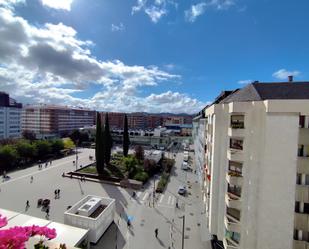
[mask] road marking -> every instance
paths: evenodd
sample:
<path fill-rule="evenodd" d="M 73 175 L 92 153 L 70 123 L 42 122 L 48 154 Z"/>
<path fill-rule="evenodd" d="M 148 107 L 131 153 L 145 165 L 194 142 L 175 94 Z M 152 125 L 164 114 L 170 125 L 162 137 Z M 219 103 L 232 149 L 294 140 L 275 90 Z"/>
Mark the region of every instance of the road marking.
<path fill-rule="evenodd" d="M 156 205 L 161 207 L 173 209 L 175 207 L 168 205 L 160 204 Z"/>
<path fill-rule="evenodd" d="M 170 204 L 171 196 L 169 196 L 168 199 L 168 204 Z"/>
<path fill-rule="evenodd" d="M 164 197 L 164 195 L 161 195 L 160 198 L 159 203 L 161 203 Z"/>
<path fill-rule="evenodd" d="M 175 197 L 173 196 L 172 195 L 171 204 L 173 207 L 175 202 Z"/>
<path fill-rule="evenodd" d="M 148 198 L 149 194 L 148 192 L 145 192 L 145 194 L 143 198 L 141 199 L 144 201 Z"/>

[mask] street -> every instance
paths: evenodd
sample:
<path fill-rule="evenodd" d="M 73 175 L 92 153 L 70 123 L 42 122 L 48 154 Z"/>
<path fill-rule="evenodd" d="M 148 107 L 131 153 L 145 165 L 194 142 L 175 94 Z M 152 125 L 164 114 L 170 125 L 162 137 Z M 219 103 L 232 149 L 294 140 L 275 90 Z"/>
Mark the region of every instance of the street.
<path fill-rule="evenodd" d="M 180 169 L 184 153 L 177 153 L 176 160 L 176 166 L 172 172 L 169 183 L 164 193 L 155 195 L 155 204 L 153 208 L 153 193 L 154 183 L 153 179 L 146 184 L 145 189 L 137 192 L 133 199 L 131 190 L 118 187 L 111 185 L 92 182 L 62 177 L 62 173 L 74 170 L 73 160 L 75 160 L 75 155 L 53 161 L 51 165 L 39 171 L 37 166 L 14 172 L 9 174 L 10 180 L 0 183 L 0 207 L 14 211 L 25 213 L 33 216 L 45 219 L 45 214 L 37 206 L 37 199 L 42 198 L 47 198 L 51 200 L 49 220 L 63 223 L 63 214 L 67 207 L 72 205 L 88 194 L 111 197 L 116 199 L 116 211 L 115 222 L 102 237 L 99 243 L 90 247 L 107 249 L 118 248 L 128 249 L 161 248 L 182 248 L 182 217 L 185 215 L 184 248 L 205 249 L 211 249 L 210 242 L 201 242 L 210 238 L 206 230 L 201 232 L 201 199 L 200 188 L 196 181 L 194 173 L 184 171 Z M 79 165 L 89 163 L 89 155 L 94 156 L 94 149 L 79 149 Z M 188 194 L 185 198 L 177 194 L 178 186 L 187 184 Z M 61 189 L 59 200 L 54 198 L 54 189 Z M 127 227 L 127 216 L 132 217 L 132 225 Z M 26 210 L 26 200 L 29 200 L 30 207 Z M 158 236 L 156 239 L 154 230 L 158 228 Z M 177 200 L 180 208 L 175 208 Z M 31 184 L 31 175 L 34 179 Z M 154 179 L 158 183 L 158 177 Z"/>

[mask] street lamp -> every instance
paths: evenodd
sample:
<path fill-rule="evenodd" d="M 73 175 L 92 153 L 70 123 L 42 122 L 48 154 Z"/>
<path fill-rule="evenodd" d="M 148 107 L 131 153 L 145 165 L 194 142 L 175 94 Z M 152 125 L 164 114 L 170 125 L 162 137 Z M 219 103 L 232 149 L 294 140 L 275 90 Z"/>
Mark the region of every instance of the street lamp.
<path fill-rule="evenodd" d="M 78 156 L 77 151 L 78 153 L 77 148 L 78 140 L 77 138 L 75 146 L 76 152 L 76 162 L 75 160 L 76 166 L 76 172 L 78 168 L 77 169 L 78 161 Z"/>
<path fill-rule="evenodd" d="M 180 217 L 179 218 L 183 219 L 183 223 L 182 234 L 182 249 L 184 249 L 184 237 L 185 223 L 185 215 L 184 215 Z"/>
<path fill-rule="evenodd" d="M 154 208 L 155 196 L 155 179 L 154 177 L 154 181 L 153 184 L 154 182 L 153 189 L 153 206 Z"/>

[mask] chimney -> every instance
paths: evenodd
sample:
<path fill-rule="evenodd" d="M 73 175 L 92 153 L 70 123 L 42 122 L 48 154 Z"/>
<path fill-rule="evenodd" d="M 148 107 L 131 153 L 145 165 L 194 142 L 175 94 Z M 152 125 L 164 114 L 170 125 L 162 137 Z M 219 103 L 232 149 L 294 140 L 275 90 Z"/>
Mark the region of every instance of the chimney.
<path fill-rule="evenodd" d="M 289 75 L 288 78 L 288 82 L 293 82 L 293 75 Z"/>

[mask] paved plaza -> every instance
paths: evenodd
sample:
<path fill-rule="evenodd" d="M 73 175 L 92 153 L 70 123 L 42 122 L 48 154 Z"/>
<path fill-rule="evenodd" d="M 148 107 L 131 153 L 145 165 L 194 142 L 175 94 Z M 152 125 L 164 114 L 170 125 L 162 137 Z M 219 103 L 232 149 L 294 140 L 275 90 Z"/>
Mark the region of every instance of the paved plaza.
<path fill-rule="evenodd" d="M 63 223 L 65 210 L 88 194 L 102 196 L 107 196 L 116 199 L 116 213 L 115 221 L 97 244 L 90 247 L 95 248 L 112 249 L 134 249 L 181 248 L 182 226 L 181 216 L 185 215 L 185 248 L 204 249 L 210 249 L 209 235 L 202 223 L 204 218 L 202 211 L 201 190 L 196 181 L 196 174 L 189 172 L 185 172 L 180 169 L 183 153 L 178 153 L 176 159 L 176 167 L 173 171 L 167 188 L 163 194 L 157 194 L 154 208 L 152 194 L 154 181 L 157 182 L 158 177 L 151 180 L 142 191 L 137 192 L 136 198 L 132 198 L 132 190 L 118 187 L 111 185 L 73 179 L 62 177 L 62 173 L 71 171 L 75 169 L 73 162 L 75 155 L 53 161 L 52 165 L 39 170 L 37 166 L 10 173 L 11 180 L 0 183 L 0 208 L 28 214 L 36 217 L 45 219 L 46 214 L 37 207 L 37 199 L 51 199 L 49 219 L 54 221 Z M 78 165 L 85 165 L 89 162 L 89 156 L 95 153 L 93 149 L 79 149 Z M 191 185 L 190 193 L 187 197 L 178 196 L 177 191 L 178 187 L 189 181 Z M 133 217 L 131 229 L 127 227 L 126 219 L 127 215 Z M 60 188 L 60 198 L 55 199 L 54 190 Z M 158 238 L 155 238 L 154 231 L 158 227 Z M 29 199 L 30 206 L 26 211 L 26 203 Z M 180 208 L 175 208 L 177 200 Z M 33 182 L 30 181 L 33 176 Z"/>

